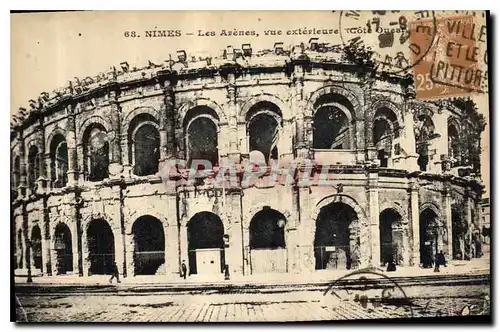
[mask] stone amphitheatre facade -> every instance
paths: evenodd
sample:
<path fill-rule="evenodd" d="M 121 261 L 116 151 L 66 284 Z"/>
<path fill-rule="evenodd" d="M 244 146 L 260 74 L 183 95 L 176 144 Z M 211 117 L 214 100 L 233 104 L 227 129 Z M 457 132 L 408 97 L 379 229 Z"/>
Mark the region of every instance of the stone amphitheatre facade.
<path fill-rule="evenodd" d="M 135 69 L 124 63 L 99 76 L 77 79 L 61 90 L 42 94 L 14 116 L 11 124 L 12 232 L 16 273 L 23 274 L 29 267 L 32 274 L 54 275 L 69 274 L 84 276 L 108 273 L 114 260 L 124 277 L 147 274 L 177 276 L 183 260 L 193 276 L 221 275 L 227 266 L 230 276 L 245 276 L 266 273 L 318 273 L 324 270 L 343 270 L 385 265 L 389 259 L 401 266 L 428 266 L 429 258 L 442 249 L 449 259 L 468 259 L 481 255 L 481 184 L 479 170 L 480 135 L 484 124 L 472 101 L 465 99 L 422 101 L 415 98 L 412 77 L 372 71 L 369 64 L 353 62 L 341 49 L 316 45 L 300 45 L 287 50 L 277 43 L 274 49 L 253 53 L 249 44 L 239 50 L 228 47 L 220 57 L 195 59 L 180 51 L 176 60 Z M 298 163 L 293 183 L 285 184 L 265 181 L 269 173 L 253 184 L 219 188 L 210 181 L 211 171 L 189 185 L 167 186 L 160 170 L 167 160 L 205 159 L 217 169 L 228 162 L 247 166 L 252 152 L 267 162 Z M 328 176 L 330 184 L 297 182 L 303 173 Z"/>

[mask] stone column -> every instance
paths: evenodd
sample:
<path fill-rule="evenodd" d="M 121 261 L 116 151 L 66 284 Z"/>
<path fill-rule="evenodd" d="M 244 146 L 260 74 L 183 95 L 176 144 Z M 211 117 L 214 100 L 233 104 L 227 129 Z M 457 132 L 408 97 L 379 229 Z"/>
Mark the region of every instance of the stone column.
<path fill-rule="evenodd" d="M 238 138 L 238 127 L 237 123 L 239 112 L 239 106 L 236 101 L 237 97 L 237 90 L 235 82 L 235 73 L 229 73 L 228 78 L 227 94 L 228 100 L 228 133 L 227 139 L 229 140 L 228 159 L 233 162 L 240 162 L 240 154 Z"/>
<path fill-rule="evenodd" d="M 78 235 L 77 224 L 76 219 L 75 221 L 71 223 L 70 227 L 71 233 L 71 237 L 73 264 L 73 274 L 75 275 L 79 275 L 79 259 L 78 240 L 79 242 Z M 74 216 L 77 212 L 76 211 L 77 207 L 74 207 L 72 212 Z"/>
<path fill-rule="evenodd" d="M 118 100 L 118 92 L 113 90 L 109 92 L 110 116 L 111 123 L 112 127 L 112 131 L 108 135 L 111 141 L 110 146 L 111 154 L 111 158 L 109 166 L 109 172 L 110 178 L 116 178 L 120 176 L 123 169 L 121 162 L 121 145 L 120 141 L 121 135 L 121 109 Z"/>
<path fill-rule="evenodd" d="M 124 245 L 122 233 L 121 229 L 121 225 L 116 225 L 116 227 L 113 227 L 112 230 L 114 235 L 115 253 L 115 260 L 120 274 L 123 275 L 125 271 L 124 266 L 124 258 L 125 254 L 124 249 Z"/>
<path fill-rule="evenodd" d="M 311 204 L 310 191 L 310 187 L 297 187 L 297 192 L 300 212 L 297 214 L 300 216 L 298 230 L 298 252 L 299 268 L 301 272 L 315 272 L 314 242 L 315 226 L 315 220 L 311 219 L 314 207 Z"/>
<path fill-rule="evenodd" d="M 135 271 L 134 250 L 134 244 L 135 246 L 134 240 L 134 236 L 131 230 L 130 231 L 126 231 L 125 236 L 125 254 L 127 266 L 127 276 L 131 277 L 135 276 Z M 168 243 L 166 243 L 167 247 Z"/>
<path fill-rule="evenodd" d="M 75 185 L 83 185 L 84 183 L 88 178 L 88 173 L 86 176 L 85 172 L 89 170 L 88 169 L 89 165 L 87 165 L 87 170 L 85 170 L 84 163 L 84 158 L 86 157 L 84 154 L 83 144 L 81 142 L 77 142 L 76 149 L 76 155 L 75 160 L 77 161 L 76 165 L 81 165 L 81 167 L 78 167 L 78 172 L 75 168 Z"/>
<path fill-rule="evenodd" d="M 66 129 L 66 138 L 68 158 L 68 186 L 73 187 L 78 183 L 79 178 L 79 174 L 78 170 L 80 165 L 84 166 L 83 165 L 83 158 L 81 163 L 78 162 L 77 153 L 77 146 L 76 138 L 75 121 L 73 113 L 72 115 L 73 109 L 70 105 L 68 108 L 68 112 L 72 112 L 68 116 L 67 120 Z"/>
<path fill-rule="evenodd" d="M 173 87 L 169 78 L 164 83 L 164 89 L 163 87 L 165 108 L 160 117 L 160 146 L 161 144 L 160 158 L 162 161 L 176 158 L 175 129 L 176 124 L 175 121 L 175 96 L 173 91 Z"/>
<path fill-rule="evenodd" d="M 227 234 L 229 235 L 229 248 L 226 248 L 225 255 L 226 253 L 226 262 L 229 266 L 231 275 L 242 276 L 244 268 L 243 257 L 243 246 L 242 223 L 241 216 L 242 218 L 242 212 L 240 196 L 240 192 L 228 193 L 226 191 L 225 204 L 224 208 L 226 209 L 227 217 L 227 221 L 230 222 L 230 230 Z"/>
<path fill-rule="evenodd" d="M 39 178 L 35 180 L 37 184 L 37 193 L 44 193 L 47 188 L 47 170 L 45 156 L 45 129 L 42 120 L 36 130 L 36 134 L 37 145 L 39 149 L 38 153 L 39 159 Z"/>
<path fill-rule="evenodd" d="M 444 253 L 449 260 L 453 260 L 453 237 L 452 218 L 451 201 L 451 197 L 450 188 L 446 185 L 445 189 L 443 193 L 443 200 L 444 214 L 446 227 L 447 241 L 446 246 L 444 249 Z"/>
<path fill-rule="evenodd" d="M 410 241 L 411 245 L 410 265 L 415 266 L 419 266 L 420 262 L 420 229 L 419 200 L 418 185 L 414 179 L 410 181 L 409 185 L 410 203 L 410 209 L 411 237 L 412 241 Z"/>
<path fill-rule="evenodd" d="M 188 249 L 187 228 L 187 224 L 188 220 L 184 219 L 181 223 L 180 228 L 179 238 L 180 248 L 180 261 L 185 260 L 186 264 L 187 267 L 188 265 L 188 271 L 189 269 L 189 264 Z"/>
<path fill-rule="evenodd" d="M 26 194 L 27 183 L 26 162 L 25 143 L 23 137 L 23 132 L 19 130 L 19 141 L 20 147 L 19 151 L 20 169 L 20 182 L 17 189 L 18 191 L 18 196 L 19 198 L 23 198 Z"/>
<path fill-rule="evenodd" d="M 181 259 L 180 246 L 179 229 L 177 215 L 177 197 L 175 191 L 169 193 L 167 197 L 167 205 L 168 209 L 167 214 L 168 226 L 165 227 L 165 239 L 166 243 L 165 248 L 165 256 L 166 268 L 167 274 L 172 275 L 179 275 Z M 183 241 L 187 241 L 187 237 L 186 239 Z M 186 264 L 187 266 L 187 259 Z"/>
<path fill-rule="evenodd" d="M 51 259 L 50 250 L 51 250 L 50 243 L 51 236 L 50 231 L 51 229 L 50 224 L 49 211 L 47 205 L 46 199 L 44 199 L 43 218 L 41 218 L 43 227 L 41 227 L 42 243 L 42 261 L 43 271 L 44 275 L 51 276 L 52 274 L 52 266 L 55 262 Z"/>
<path fill-rule="evenodd" d="M 465 240 L 469 245 L 468 255 L 472 258 L 472 241 L 473 227 L 474 227 L 472 218 L 471 207 L 471 198 L 470 198 L 468 193 L 467 192 L 464 196 L 465 200 L 466 218 L 468 227 L 468 231 L 466 235 L 466 239 Z"/>
<path fill-rule="evenodd" d="M 369 204 L 370 226 L 370 233 L 371 255 L 371 265 L 375 267 L 380 266 L 380 236 L 379 221 L 380 217 L 379 206 L 378 179 L 378 173 L 373 172 L 368 174 L 368 194 Z"/>
<path fill-rule="evenodd" d="M 436 151 L 433 162 L 431 166 L 431 170 L 436 173 L 440 173 L 443 171 L 442 166 L 443 161 L 447 159 L 449 154 L 448 147 L 448 122 L 447 120 L 450 112 L 446 109 L 439 109 L 437 113 L 434 115 L 433 119 L 436 130 L 440 136 L 433 141 L 433 146 Z"/>
<path fill-rule="evenodd" d="M 416 152 L 416 145 L 414 129 L 414 124 L 413 115 L 410 109 L 406 109 L 404 115 L 404 128 L 400 131 L 401 135 L 399 140 L 401 153 L 399 157 L 395 157 L 393 160 L 396 168 L 401 169 L 405 169 L 411 172 L 419 170 L 418 164 L 417 162 L 418 158 L 418 154 Z"/>
<path fill-rule="evenodd" d="M 306 128 L 308 119 L 305 117 L 308 116 L 310 120 L 309 110 L 305 110 L 304 91 L 304 71 L 301 65 L 295 65 L 292 79 L 293 83 L 293 95 L 291 99 L 291 104 L 292 116 L 296 115 L 295 126 L 295 153 L 298 157 L 308 153 L 308 149 L 311 147 L 312 141 L 308 142 L 307 132 Z"/>

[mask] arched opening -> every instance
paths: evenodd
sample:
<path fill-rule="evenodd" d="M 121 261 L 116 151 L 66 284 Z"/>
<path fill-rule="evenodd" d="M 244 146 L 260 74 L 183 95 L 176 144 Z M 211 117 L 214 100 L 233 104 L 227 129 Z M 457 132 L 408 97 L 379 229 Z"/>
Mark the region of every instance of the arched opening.
<path fill-rule="evenodd" d="M 89 275 L 96 274 L 112 274 L 113 270 L 113 265 L 115 258 L 114 235 L 108 223 L 104 220 L 100 219 L 96 219 L 91 221 L 87 229 L 87 241 L 90 265 Z"/>
<path fill-rule="evenodd" d="M 360 247 L 357 225 L 358 218 L 356 213 L 353 208 L 344 203 L 338 202 L 333 202 L 321 208 L 316 221 L 316 228 L 314 244 L 315 260 L 316 262 L 315 266 L 316 270 L 331 269 L 346 269 L 357 268 L 360 257 Z"/>
<path fill-rule="evenodd" d="M 379 222 L 380 248 L 380 256 L 381 264 L 384 266 L 391 261 L 398 265 L 402 264 L 403 260 L 402 246 L 403 240 L 403 231 L 401 223 L 401 215 L 392 209 L 387 209 L 380 213 Z"/>
<path fill-rule="evenodd" d="M 189 270 L 190 274 L 215 274 L 222 273 L 225 262 L 224 251 L 224 227 L 220 218 L 212 212 L 201 212 L 194 215 L 189 221 L 187 226 L 188 244 Z"/>
<path fill-rule="evenodd" d="M 56 252 L 56 270 L 58 275 L 66 274 L 68 272 L 73 272 L 73 258 L 72 243 L 71 232 L 68 226 L 64 223 L 60 223 L 56 226 L 55 233 L 55 239 L 54 248 Z"/>
<path fill-rule="evenodd" d="M 456 167 L 460 165 L 461 160 L 460 137 L 457 129 L 455 125 L 453 124 L 449 124 L 448 127 L 448 144 L 449 156 L 451 163 L 451 167 Z"/>
<path fill-rule="evenodd" d="M 151 216 L 142 216 L 134 222 L 132 229 L 134 244 L 134 275 L 155 275 L 159 270 L 159 268 L 165 264 L 165 241 L 163 225 L 159 220 Z"/>
<path fill-rule="evenodd" d="M 152 175 L 158 173 L 158 168 L 160 156 L 160 140 L 157 120 L 152 116 L 148 114 L 140 114 L 133 119 L 130 124 L 129 141 L 129 162 L 134 165 L 134 174 L 140 176 Z"/>
<path fill-rule="evenodd" d="M 184 121 L 185 134 L 186 140 L 188 166 L 191 166 L 191 162 L 196 159 L 209 161 L 213 166 L 217 166 L 219 157 L 218 154 L 218 118 L 216 113 L 212 109 L 203 107 L 195 107 L 189 111 Z"/>
<path fill-rule="evenodd" d="M 42 270 L 42 249 L 41 240 L 42 242 L 40 226 L 36 225 L 32 227 L 31 238 L 31 255 L 33 260 L 34 268 Z"/>
<path fill-rule="evenodd" d="M 453 251 L 453 259 L 460 260 L 465 259 L 466 253 L 465 247 L 466 239 L 466 235 L 468 231 L 468 226 L 466 221 L 464 217 L 463 218 L 463 213 L 459 205 L 454 204 L 451 211 L 452 213 L 452 233 L 453 237 L 452 241 Z"/>
<path fill-rule="evenodd" d="M 20 269 L 24 268 L 24 254 L 23 237 L 22 230 L 18 230 L 17 236 L 18 254 L 18 264 L 17 264 Z"/>
<path fill-rule="evenodd" d="M 31 146 L 29 150 L 28 157 L 28 185 L 30 189 L 35 190 L 36 188 L 36 180 L 39 178 L 40 174 L 40 170 L 39 168 L 40 164 L 40 160 L 38 148 L 35 146 Z"/>
<path fill-rule="evenodd" d="M 420 262 L 423 268 L 428 268 L 432 267 L 435 256 L 439 251 L 442 246 L 442 232 L 437 214 L 430 208 L 427 208 L 420 213 L 419 223 L 420 225 Z"/>
<path fill-rule="evenodd" d="M 346 98 L 340 95 L 332 94 L 320 97 L 314 104 L 313 133 L 313 149 L 351 149 L 355 146 L 351 136 L 351 122 L 348 116 L 352 110 L 352 106 Z"/>
<path fill-rule="evenodd" d="M 431 118 L 427 115 L 420 115 L 418 119 L 417 127 L 415 131 L 416 139 L 416 150 L 419 156 L 417 162 L 421 171 L 427 171 L 430 158 L 430 151 L 429 147 L 431 144 L 431 139 L 433 139 L 435 135 L 434 133 L 435 127 L 433 122 Z"/>
<path fill-rule="evenodd" d="M 95 124 L 86 130 L 84 137 L 84 169 L 86 174 L 86 178 L 90 181 L 101 181 L 108 177 L 109 157 L 109 145 L 108 138 L 105 128 L 98 124 Z"/>
<path fill-rule="evenodd" d="M 286 217 L 281 213 L 268 207 L 264 207 L 263 209 L 255 214 L 250 223 L 250 241 L 251 273 L 258 273 L 287 272 L 287 255 L 285 239 L 285 235 Z"/>
<path fill-rule="evenodd" d="M 51 183 L 54 188 L 61 188 L 66 186 L 68 179 L 67 175 L 68 169 L 68 154 L 66 141 L 63 135 L 57 134 L 52 140 L 50 145 L 51 177 Z"/>
<path fill-rule="evenodd" d="M 374 116 L 373 131 L 373 144 L 377 151 L 378 158 L 380 162 L 380 167 L 388 167 L 391 158 L 393 154 L 393 148 L 394 140 L 398 135 L 398 124 L 396 116 L 393 111 L 385 107 L 383 107 L 378 109 Z"/>
<path fill-rule="evenodd" d="M 278 158 L 278 149 L 277 145 L 279 137 L 279 130 L 282 124 L 281 116 L 281 112 L 277 106 L 268 102 L 260 102 L 253 106 L 247 113 L 246 118 L 248 124 L 247 129 L 247 134 L 249 138 L 249 151 L 260 151 L 264 156 L 266 163 L 268 163 L 270 159 L 277 160 Z"/>

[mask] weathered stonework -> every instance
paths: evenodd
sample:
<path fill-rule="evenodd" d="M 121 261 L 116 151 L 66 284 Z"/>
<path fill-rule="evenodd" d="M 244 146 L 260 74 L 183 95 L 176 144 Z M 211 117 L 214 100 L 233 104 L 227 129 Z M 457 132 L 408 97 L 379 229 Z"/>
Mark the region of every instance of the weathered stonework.
<path fill-rule="evenodd" d="M 128 67 L 81 81 L 33 102 L 31 111 L 23 110 L 12 125 L 11 138 L 12 164 L 19 157 L 19 166 L 13 167 L 13 215 L 16 264 L 18 269 L 28 269 L 26 261 L 30 261 L 32 270 L 49 276 L 60 273 L 61 250 L 72 255 L 71 265 L 63 272 L 88 276 L 90 271 L 89 228 L 94 220 L 105 220 L 113 235 L 114 257 L 120 273 L 127 277 L 135 275 L 134 224 L 139 217 L 150 216 L 163 225 L 164 261 L 155 274 L 178 274 L 183 260 L 189 262 L 188 228 L 190 220 L 200 213 L 210 212 L 219 217 L 227 240 L 224 244 L 224 260 L 233 275 L 252 275 L 250 238 L 252 217 L 269 207 L 285 217 L 286 269 L 288 273 L 312 272 L 318 269 L 314 242 L 319 231 L 315 223 L 323 208 L 335 203 L 352 210 L 356 214 L 349 227 L 350 254 L 359 249 L 358 267 L 378 266 L 384 262 L 381 256 L 380 219 L 383 212 L 388 211 L 399 218 L 392 227 L 401 237 L 398 265 L 420 265 L 423 253 L 419 220 L 426 210 L 435 217 L 436 247 L 450 257 L 458 250 L 462 258 L 471 257 L 474 233 L 480 232 L 482 185 L 470 162 L 453 167 L 444 167 L 450 156 L 447 128 L 468 123 L 479 133 L 483 128 L 470 120 L 470 113 L 451 102 L 442 103 L 415 101 L 409 92 L 406 78 L 396 76 L 369 78 L 354 74 L 354 64 L 332 63 L 308 59 L 309 50 L 303 48 L 300 60 L 293 55 L 255 54 L 242 66 L 237 54 L 204 65 L 181 61 L 129 71 Z M 201 116 L 213 122 L 217 130 L 217 149 L 219 165 L 229 160 L 247 166 L 250 156 L 249 118 L 261 111 L 278 119 L 277 161 L 284 164 L 310 158 L 316 163 L 312 172 L 318 178 L 321 166 L 332 165 L 328 175 L 335 185 L 322 186 L 315 183 L 307 185 L 260 184 L 221 189 L 206 183 L 196 187 L 167 188 L 157 172 L 143 176 L 135 175 L 138 162 L 136 131 L 145 122 L 158 132 L 159 165 L 168 160 L 189 158 L 188 126 Z M 335 108 L 346 118 L 347 134 L 342 149 L 323 149 L 314 147 L 315 117 L 322 105 Z M 107 146 L 108 168 L 105 179 L 94 181 L 88 180 L 91 157 L 86 151 L 93 127 L 106 133 L 102 146 Z M 50 176 L 65 162 L 56 160 L 52 142 L 57 135 L 62 135 L 66 143 L 67 181 L 63 187 L 56 187 Z M 383 165 L 374 140 L 377 120 L 387 121 L 391 140 L 387 165 Z M 419 135 L 428 123 L 433 127 L 420 146 L 425 146 L 426 170 L 419 169 Z M 71 240 L 71 250 L 56 240 L 60 224 L 68 227 Z M 36 226 L 41 230 L 41 266 L 35 267 L 34 253 Z M 453 249 L 453 221 L 467 225 L 457 245 L 461 250 Z M 35 147 L 41 157 L 33 161 L 28 154 Z M 35 186 L 30 186 L 28 179 L 31 173 L 37 176 Z M 451 211 L 454 206 L 460 207 L 455 221 Z"/>

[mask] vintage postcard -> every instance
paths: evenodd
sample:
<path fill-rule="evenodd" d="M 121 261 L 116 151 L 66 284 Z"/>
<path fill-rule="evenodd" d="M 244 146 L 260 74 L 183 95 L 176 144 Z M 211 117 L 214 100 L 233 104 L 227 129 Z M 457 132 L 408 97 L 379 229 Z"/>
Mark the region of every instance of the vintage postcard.
<path fill-rule="evenodd" d="M 23 322 L 274 322 L 351 321 L 454 317 L 455 322 L 470 315 L 483 322 L 490 321 L 490 194 L 488 60 L 489 11 L 352 11 L 229 11 L 12 13 L 11 18 L 11 225 L 12 321 Z"/>

